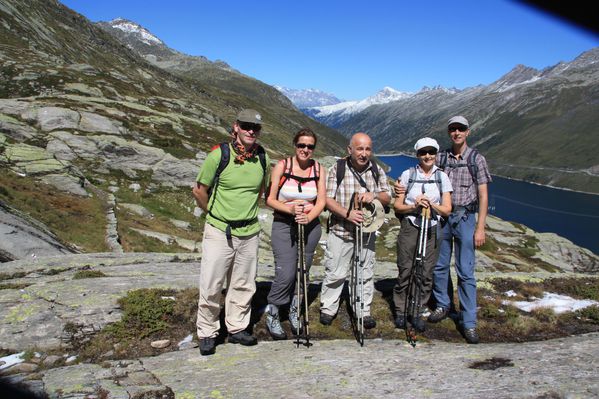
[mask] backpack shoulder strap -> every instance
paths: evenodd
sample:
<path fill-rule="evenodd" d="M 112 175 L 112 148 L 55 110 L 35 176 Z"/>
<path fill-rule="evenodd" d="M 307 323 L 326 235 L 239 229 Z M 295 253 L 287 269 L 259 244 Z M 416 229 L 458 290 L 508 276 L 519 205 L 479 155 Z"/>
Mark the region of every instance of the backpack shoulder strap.
<path fill-rule="evenodd" d="M 437 186 L 439 192 L 439 196 L 442 197 L 443 192 L 442 189 L 441 170 L 439 169 L 438 168 L 435 172 L 435 179 L 434 179 Z"/>
<path fill-rule="evenodd" d="M 263 176 L 267 175 L 266 174 L 267 169 L 266 160 L 266 154 L 264 148 L 260 145 L 258 145 L 257 152 L 257 154 L 263 170 Z"/>
<path fill-rule="evenodd" d="M 313 160 L 314 175 L 314 179 L 317 183 L 319 181 L 320 175 L 320 165 L 317 160 Z"/>
<path fill-rule="evenodd" d="M 409 169 L 410 173 L 409 176 L 408 185 L 406 188 L 406 197 L 408 193 L 412 188 L 413 186 L 416 181 L 416 168 L 414 167 L 410 167 Z"/>
<path fill-rule="evenodd" d="M 338 159 L 336 164 L 337 168 L 336 173 L 336 187 L 335 194 L 344 178 L 346 168 L 347 158 L 342 158 Z"/>
<path fill-rule="evenodd" d="M 278 184 L 277 199 L 282 188 L 285 183 L 289 178 L 290 172 L 292 172 L 293 167 L 292 158 L 284 158 L 284 167 L 283 172 Z M 288 169 L 288 159 L 289 159 L 289 164 L 290 164 L 289 168 L 289 172 Z"/>
<path fill-rule="evenodd" d="M 441 170 L 445 170 L 447 163 L 448 158 L 448 154 L 447 150 L 444 150 L 439 153 L 439 161 L 438 166 Z"/>
<path fill-rule="evenodd" d="M 375 181 L 375 185 L 378 187 L 379 186 L 379 182 L 380 172 L 378 166 L 375 162 L 371 161 L 371 171 L 373 175 Z"/>
<path fill-rule="evenodd" d="M 220 180 L 220 176 L 223 171 L 227 166 L 229 162 L 230 158 L 230 150 L 229 143 L 225 142 L 221 142 L 218 146 L 213 149 L 220 148 L 221 152 L 220 160 L 215 173 L 212 184 L 208 191 L 208 197 L 216 196 L 216 194 Z M 209 208 L 208 212 L 210 212 L 214 203 L 214 199 L 213 199 Z"/>
<path fill-rule="evenodd" d="M 478 184 L 478 167 L 476 163 L 476 158 L 479 154 L 479 153 L 476 149 L 472 148 L 471 147 L 471 151 L 467 159 L 467 167 L 475 185 L 477 186 Z"/>

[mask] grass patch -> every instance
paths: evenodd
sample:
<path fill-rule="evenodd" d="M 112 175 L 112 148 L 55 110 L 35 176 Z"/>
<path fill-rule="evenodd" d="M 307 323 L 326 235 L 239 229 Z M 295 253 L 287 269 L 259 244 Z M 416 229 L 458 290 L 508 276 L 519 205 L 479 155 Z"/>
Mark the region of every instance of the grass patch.
<path fill-rule="evenodd" d="M 555 278 L 544 281 L 545 288 L 549 291 L 571 296 L 578 299 L 589 299 L 599 301 L 599 277 L 585 277 L 576 279 L 568 278 Z"/>
<path fill-rule="evenodd" d="M 100 271 L 96 270 L 81 270 L 79 271 L 78 271 L 74 274 L 73 279 L 80 279 L 97 278 L 106 277 L 108 276 L 104 273 Z"/>
<path fill-rule="evenodd" d="M 62 242 L 75 244 L 88 252 L 103 252 L 108 250 L 104 240 L 106 222 L 103 201 L 98 198 L 79 197 L 60 192 L 50 185 L 42 184 L 33 177 L 20 177 L 11 172 L 0 174 L 0 185 L 6 189 L 0 193 L 0 199 L 10 204 L 44 224 L 55 233 Z"/>
<path fill-rule="evenodd" d="M 180 291 L 160 289 L 141 289 L 128 292 L 126 296 L 117 301 L 123 312 L 121 320 L 109 325 L 87 342 L 73 342 L 73 346 L 80 348 L 80 355 L 82 359 L 95 361 L 100 359 L 113 358 L 121 359 L 148 356 L 162 353 L 171 349 L 158 350 L 150 346 L 151 341 L 158 339 L 170 339 L 175 348 L 177 342 L 195 331 L 195 316 L 197 309 L 198 289 L 188 289 Z M 65 326 L 65 332 L 72 335 L 78 331 L 78 327 L 72 324 Z"/>
<path fill-rule="evenodd" d="M 599 306 L 595 305 L 578 310 L 576 313 L 576 315 L 582 318 L 586 319 L 595 324 L 599 324 Z"/>

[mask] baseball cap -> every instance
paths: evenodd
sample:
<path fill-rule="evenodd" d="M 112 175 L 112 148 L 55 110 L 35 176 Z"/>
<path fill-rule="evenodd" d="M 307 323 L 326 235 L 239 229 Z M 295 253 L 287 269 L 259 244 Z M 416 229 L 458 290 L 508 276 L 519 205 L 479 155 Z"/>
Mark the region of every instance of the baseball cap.
<path fill-rule="evenodd" d="M 432 147 L 436 149 L 437 150 L 439 150 L 439 146 L 436 140 L 432 138 L 426 137 L 422 138 L 417 141 L 414 147 L 416 151 L 417 151 L 423 148 Z"/>
<path fill-rule="evenodd" d="M 261 114 L 257 111 L 252 109 L 243 109 L 237 116 L 237 121 L 250 123 L 257 124 L 261 125 L 263 123 L 262 120 Z"/>
<path fill-rule="evenodd" d="M 449 126 L 456 123 L 464 126 L 469 127 L 469 124 L 466 118 L 462 116 L 455 116 L 448 120 L 448 126 Z"/>

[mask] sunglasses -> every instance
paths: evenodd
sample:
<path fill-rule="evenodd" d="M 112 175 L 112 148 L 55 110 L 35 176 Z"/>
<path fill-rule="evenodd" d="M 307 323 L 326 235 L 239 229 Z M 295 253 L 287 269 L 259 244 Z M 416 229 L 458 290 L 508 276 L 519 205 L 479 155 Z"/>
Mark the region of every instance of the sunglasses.
<path fill-rule="evenodd" d="M 307 148 L 309 150 L 313 150 L 315 149 L 315 145 L 313 144 L 297 143 L 296 145 L 295 143 L 295 147 L 299 149 L 303 149 Z"/>
<path fill-rule="evenodd" d="M 448 132 L 450 133 L 456 130 L 458 130 L 460 132 L 464 132 L 468 130 L 468 127 L 459 125 L 461 126 L 454 126 L 448 127 Z"/>
<path fill-rule="evenodd" d="M 431 149 L 422 149 L 417 151 L 417 155 L 419 156 L 430 155 L 435 155 L 437 154 L 437 150 L 433 148 Z"/>
<path fill-rule="evenodd" d="M 239 127 L 243 130 L 245 131 L 249 131 L 251 130 L 256 133 L 260 132 L 261 130 L 261 125 L 247 122 L 238 122 Z"/>

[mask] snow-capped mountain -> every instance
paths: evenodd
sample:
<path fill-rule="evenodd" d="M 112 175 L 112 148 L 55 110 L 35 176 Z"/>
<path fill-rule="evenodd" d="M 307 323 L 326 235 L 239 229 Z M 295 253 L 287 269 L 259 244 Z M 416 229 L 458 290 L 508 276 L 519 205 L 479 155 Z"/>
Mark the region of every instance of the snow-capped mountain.
<path fill-rule="evenodd" d="M 126 33 L 130 34 L 134 36 L 139 40 L 149 45 L 156 44 L 164 44 L 160 39 L 155 36 L 146 29 L 140 25 L 134 22 L 121 18 L 117 18 L 108 22 L 109 25 Z"/>
<path fill-rule="evenodd" d="M 300 109 L 323 106 L 332 105 L 342 102 L 342 100 L 338 99 L 335 95 L 315 89 L 293 89 L 276 85 L 274 87 L 291 100 L 294 105 Z"/>
<path fill-rule="evenodd" d="M 389 87 L 385 87 L 373 95 L 358 101 L 347 101 L 336 104 L 302 109 L 305 113 L 324 124 L 334 127 L 338 126 L 354 115 L 373 105 L 379 104 L 383 104 L 407 98 L 413 95 L 413 93 L 399 91 Z"/>

